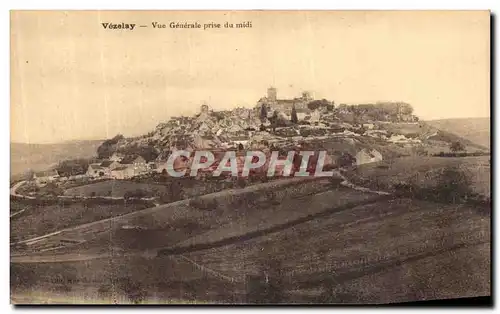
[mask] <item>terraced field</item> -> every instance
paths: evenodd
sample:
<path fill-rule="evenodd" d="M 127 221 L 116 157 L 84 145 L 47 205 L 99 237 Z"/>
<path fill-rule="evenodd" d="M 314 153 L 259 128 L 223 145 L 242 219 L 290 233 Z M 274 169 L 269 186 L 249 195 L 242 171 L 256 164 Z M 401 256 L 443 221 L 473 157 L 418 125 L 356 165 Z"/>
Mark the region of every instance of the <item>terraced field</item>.
<path fill-rule="evenodd" d="M 43 247 L 43 251 L 52 254 L 72 252 L 77 249 L 82 254 L 106 254 L 110 247 L 114 247 L 120 250 L 137 250 L 169 247 L 212 230 L 214 238 L 218 235 L 216 230 L 223 230 L 219 237 L 228 236 L 231 231 L 219 227 L 230 225 L 239 226 L 241 233 L 249 232 L 246 227 L 248 221 L 254 221 L 280 213 L 279 219 L 268 223 L 275 223 L 285 215 L 290 219 L 301 215 L 306 216 L 312 212 L 321 210 L 321 208 L 303 208 L 304 203 L 294 204 L 298 198 L 312 199 L 314 194 L 331 189 L 331 185 L 329 181 L 313 179 L 308 184 L 291 184 L 279 182 L 272 182 L 265 185 L 273 188 L 271 194 L 262 193 L 260 198 L 255 193 L 260 190 L 258 186 L 251 186 L 244 189 L 234 190 L 227 190 L 198 198 L 196 202 L 185 200 L 130 213 L 122 216 L 93 222 L 76 227 L 62 230 L 57 234 L 33 241 L 25 241 L 30 243 L 28 250 L 19 254 L 25 255 L 31 250 L 36 252 L 39 248 Z M 329 195 L 333 200 L 323 200 L 325 206 L 332 206 L 339 201 L 345 201 L 350 197 L 354 199 L 363 195 L 361 193 L 348 191 L 336 201 L 335 194 Z M 79 240 L 84 242 L 77 247 L 59 248 L 61 239 Z M 256 224 L 248 226 L 253 230 L 263 227 Z M 276 207 L 284 209 L 289 213 L 276 211 Z M 292 182 L 301 182 L 301 178 L 297 180 L 291 178 Z M 271 212 L 269 216 L 265 216 L 267 211 Z M 273 197 L 271 201 L 274 205 L 270 203 L 269 197 Z M 48 250 L 51 245 L 54 249 Z"/>
<path fill-rule="evenodd" d="M 144 202 L 127 202 L 129 203 L 107 202 L 100 203 L 89 201 L 90 202 L 83 201 L 79 203 L 59 201 L 52 204 L 43 205 L 38 205 L 34 202 L 28 201 L 18 201 L 12 200 L 10 206 L 22 212 L 14 217 L 10 220 L 11 242 L 23 240 L 57 231 L 63 229 L 77 226 L 82 224 L 96 221 L 125 214 L 150 207 L 153 204 L 148 204 Z"/>
<path fill-rule="evenodd" d="M 454 291 L 448 290 L 446 297 L 458 297 L 470 284 L 480 290 L 480 294 L 489 295 L 489 270 L 490 256 L 488 251 L 490 235 L 490 218 L 477 213 L 475 209 L 464 206 L 437 206 L 433 203 L 408 200 L 392 200 L 366 205 L 309 221 L 282 231 L 246 241 L 212 249 L 184 254 L 189 258 L 223 274 L 243 280 L 247 274 L 257 275 L 270 260 L 279 260 L 283 274 L 286 290 L 294 295 L 293 299 L 307 301 L 307 295 L 319 295 L 325 277 L 336 281 L 339 289 L 355 280 L 377 273 L 403 267 L 406 271 L 419 273 L 422 280 L 428 283 L 428 287 L 410 287 L 415 283 L 409 278 L 375 278 L 381 285 L 390 286 L 387 280 L 407 293 L 388 300 L 389 291 L 380 291 L 367 287 L 350 288 L 353 295 L 360 298 L 355 301 L 378 302 L 409 301 L 415 293 L 429 293 L 430 289 L 438 290 L 447 282 L 443 279 L 434 282 L 431 277 L 438 277 L 444 272 L 448 279 L 459 282 Z M 465 262 L 459 258 L 463 255 L 473 255 L 476 263 L 468 263 L 457 273 L 446 273 L 446 266 L 457 269 L 456 265 Z M 428 258 L 437 254 L 436 259 L 430 261 L 426 269 L 413 269 L 411 265 L 420 265 L 418 260 Z M 454 255 L 454 250 L 467 247 L 472 247 L 463 254 Z M 472 268 L 476 269 L 473 277 L 464 272 Z"/>

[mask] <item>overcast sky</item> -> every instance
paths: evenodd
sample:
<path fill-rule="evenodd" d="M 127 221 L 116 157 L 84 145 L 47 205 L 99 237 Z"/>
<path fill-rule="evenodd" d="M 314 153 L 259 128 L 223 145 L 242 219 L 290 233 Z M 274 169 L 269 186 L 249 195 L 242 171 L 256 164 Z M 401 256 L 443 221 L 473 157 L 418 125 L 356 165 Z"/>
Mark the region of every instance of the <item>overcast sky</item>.
<path fill-rule="evenodd" d="M 174 115 L 195 113 L 205 100 L 214 110 L 239 106 L 253 106 L 271 84 L 277 88 L 279 98 L 296 97 L 303 90 L 309 90 L 317 98 L 325 98 L 340 103 L 372 102 L 385 100 L 404 101 L 413 105 L 417 115 L 424 119 L 463 117 L 486 117 L 490 115 L 489 84 L 489 12 L 479 12 L 208 12 L 51 12 L 12 12 L 11 20 L 11 140 L 15 142 L 44 143 L 80 139 L 104 139 L 121 133 L 127 136 L 144 134 L 154 129 L 156 125 Z M 246 29 L 169 29 L 168 24 L 173 21 L 232 23 L 251 21 L 253 27 Z M 143 24 L 149 27 L 129 30 L 107 30 L 102 27 L 102 22 Z M 150 24 L 155 21 L 167 24 L 167 29 L 153 29 Z"/>

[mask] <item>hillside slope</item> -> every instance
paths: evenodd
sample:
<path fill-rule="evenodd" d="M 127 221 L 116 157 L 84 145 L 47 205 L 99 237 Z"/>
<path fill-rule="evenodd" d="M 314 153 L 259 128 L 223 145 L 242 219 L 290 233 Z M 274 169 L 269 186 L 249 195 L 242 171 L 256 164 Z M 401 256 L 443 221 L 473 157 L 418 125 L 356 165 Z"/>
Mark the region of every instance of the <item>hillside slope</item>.
<path fill-rule="evenodd" d="M 448 119 L 425 121 L 430 125 L 438 129 L 448 132 L 453 133 L 459 136 L 469 140 L 477 144 L 485 146 L 489 148 L 490 146 L 490 125 L 491 123 L 490 118 L 459 118 L 455 119 Z"/>

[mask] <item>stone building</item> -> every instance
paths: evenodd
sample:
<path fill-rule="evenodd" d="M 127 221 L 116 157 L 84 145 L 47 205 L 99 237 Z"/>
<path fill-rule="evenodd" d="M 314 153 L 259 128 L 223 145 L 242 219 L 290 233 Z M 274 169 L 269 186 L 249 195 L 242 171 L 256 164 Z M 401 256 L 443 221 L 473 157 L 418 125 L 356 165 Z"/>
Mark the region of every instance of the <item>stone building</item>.
<path fill-rule="evenodd" d="M 290 115 L 294 105 L 297 110 L 307 110 L 307 104 L 313 100 L 313 98 L 310 93 L 306 91 L 302 93 L 301 97 L 297 97 L 292 99 L 277 99 L 277 89 L 273 87 L 269 87 L 267 91 L 267 96 L 260 99 L 257 103 L 257 107 L 260 108 L 264 104 L 267 108 L 268 113 L 276 111 L 286 113 L 284 114 Z"/>

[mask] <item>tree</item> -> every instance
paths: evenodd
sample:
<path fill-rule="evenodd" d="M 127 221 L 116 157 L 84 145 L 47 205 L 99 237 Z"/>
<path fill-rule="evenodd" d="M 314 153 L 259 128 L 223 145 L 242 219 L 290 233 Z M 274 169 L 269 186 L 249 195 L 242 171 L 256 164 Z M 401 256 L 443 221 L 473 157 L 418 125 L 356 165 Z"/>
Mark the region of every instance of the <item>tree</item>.
<path fill-rule="evenodd" d="M 465 151 L 466 149 L 464 144 L 458 141 L 455 141 L 450 144 L 450 149 L 452 152 L 456 152 Z"/>
<path fill-rule="evenodd" d="M 298 119 L 296 110 L 295 105 L 293 105 L 291 115 L 291 121 L 292 123 L 296 124 L 298 123 Z"/>
<path fill-rule="evenodd" d="M 326 110 L 330 112 L 334 110 L 334 105 L 333 104 L 329 104 L 325 107 L 328 109 Z"/>
<path fill-rule="evenodd" d="M 277 126 L 279 117 L 278 118 L 278 113 L 276 109 L 273 113 L 273 115 L 271 121 L 271 126 L 274 133 Z"/>
<path fill-rule="evenodd" d="M 308 103 L 307 106 L 310 110 L 314 110 L 313 111 L 322 107 L 328 107 L 329 105 L 333 105 L 333 102 L 329 102 L 329 101 L 325 99 L 320 99 L 322 100 L 315 100 Z"/>
<path fill-rule="evenodd" d="M 350 154 L 348 153 L 344 153 L 338 158 L 337 163 L 339 167 L 349 167 L 356 163 L 356 158 Z"/>
<path fill-rule="evenodd" d="M 88 167 L 88 165 L 93 161 L 81 158 L 79 159 L 74 159 L 61 161 L 55 168 L 58 172 L 60 176 L 68 176 L 81 174 L 85 173 Z"/>
<path fill-rule="evenodd" d="M 470 178 L 463 171 L 456 167 L 446 167 L 442 172 L 436 180 L 437 182 L 436 188 L 433 189 L 433 192 L 437 194 L 438 199 L 441 201 L 445 201 L 450 202 L 454 204 L 463 200 L 467 198 L 472 192 L 472 183 Z"/>
<path fill-rule="evenodd" d="M 267 108 L 265 104 L 262 104 L 261 107 L 260 115 L 260 119 L 263 123 L 264 122 L 267 120 Z"/>
<path fill-rule="evenodd" d="M 314 100 L 316 101 L 309 102 L 307 105 L 308 109 L 309 109 L 313 111 L 319 108 L 321 104 L 322 103 L 318 100 Z"/>
<path fill-rule="evenodd" d="M 97 154 L 99 159 L 103 159 L 108 158 L 114 153 L 116 145 L 120 140 L 124 139 L 124 135 L 119 134 L 114 137 L 105 141 L 99 146 L 97 150 Z"/>

